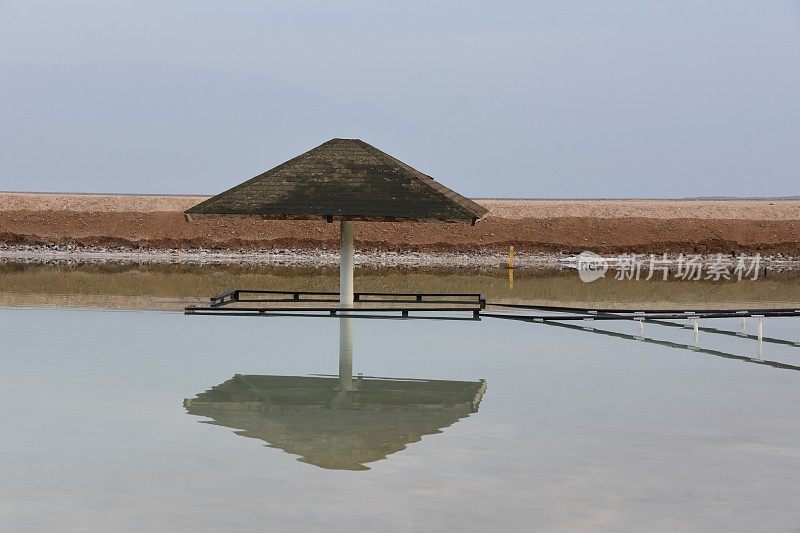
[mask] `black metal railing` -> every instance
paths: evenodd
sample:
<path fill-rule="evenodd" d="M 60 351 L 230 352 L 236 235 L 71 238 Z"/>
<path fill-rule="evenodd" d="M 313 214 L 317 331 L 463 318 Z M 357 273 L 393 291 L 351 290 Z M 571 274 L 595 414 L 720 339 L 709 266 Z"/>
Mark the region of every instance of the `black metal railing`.
<path fill-rule="evenodd" d="M 378 292 L 354 292 L 354 306 L 345 308 L 338 305 L 340 293 L 332 291 L 320 291 L 233 289 L 211 297 L 208 306 L 193 305 L 185 308 L 186 314 L 202 315 L 255 316 L 276 316 L 280 315 L 305 316 L 338 316 L 342 315 L 373 318 L 383 317 L 388 313 L 399 313 L 401 318 L 432 318 L 418 313 L 470 313 L 472 319 L 479 319 L 480 311 L 486 307 L 486 298 L 482 293 Z"/>

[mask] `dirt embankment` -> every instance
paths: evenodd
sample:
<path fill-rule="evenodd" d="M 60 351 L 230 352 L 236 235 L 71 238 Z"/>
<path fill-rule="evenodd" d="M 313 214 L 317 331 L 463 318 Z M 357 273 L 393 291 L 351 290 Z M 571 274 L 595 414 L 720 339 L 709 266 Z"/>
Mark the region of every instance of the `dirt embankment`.
<path fill-rule="evenodd" d="M 442 223 L 356 223 L 357 246 L 362 249 L 451 251 L 462 252 L 505 249 L 512 244 L 521 252 L 577 252 L 588 250 L 610 254 L 625 252 L 650 253 L 750 253 L 800 255 L 800 200 L 687 200 L 478 200 L 490 209 L 490 215 L 476 226 Z M 205 219 L 186 222 L 181 212 L 204 198 L 195 196 L 146 196 L 0 193 L 0 244 L 47 244 L 162 249 L 166 248 L 187 249 L 196 248 L 217 249 L 338 248 L 338 225 L 317 221 L 271 221 L 240 219 Z"/>

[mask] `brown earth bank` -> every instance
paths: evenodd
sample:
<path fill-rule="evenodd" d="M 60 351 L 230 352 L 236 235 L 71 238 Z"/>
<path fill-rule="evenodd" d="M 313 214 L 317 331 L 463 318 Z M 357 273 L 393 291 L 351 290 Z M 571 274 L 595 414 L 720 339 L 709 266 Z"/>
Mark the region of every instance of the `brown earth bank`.
<path fill-rule="evenodd" d="M 800 200 L 478 200 L 491 210 L 487 217 L 475 226 L 444 223 L 356 223 L 356 245 L 363 250 L 412 250 L 461 252 L 506 250 L 512 244 L 519 252 L 555 252 L 576 253 L 587 249 L 600 253 L 750 253 L 800 255 Z M 205 198 L 196 196 L 150 196 L 0 193 L 0 243 L 11 245 L 21 244 L 66 245 L 159 249 L 182 249 L 245 250 L 286 248 L 307 249 L 338 248 L 338 225 L 317 221 L 273 221 L 242 219 L 204 219 L 187 222 L 180 211 Z"/>

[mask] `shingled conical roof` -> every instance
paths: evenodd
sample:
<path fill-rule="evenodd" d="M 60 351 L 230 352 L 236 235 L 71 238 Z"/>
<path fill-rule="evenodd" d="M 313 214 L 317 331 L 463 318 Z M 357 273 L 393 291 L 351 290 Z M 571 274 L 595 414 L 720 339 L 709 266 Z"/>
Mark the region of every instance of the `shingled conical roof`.
<path fill-rule="evenodd" d="M 315 148 L 193 207 L 186 211 L 188 218 L 207 216 L 249 216 L 273 219 L 311 219 L 388 221 L 399 220 L 476 221 L 487 213 L 487 209 L 438 183 L 433 179 L 359 139 L 332 139 Z"/>

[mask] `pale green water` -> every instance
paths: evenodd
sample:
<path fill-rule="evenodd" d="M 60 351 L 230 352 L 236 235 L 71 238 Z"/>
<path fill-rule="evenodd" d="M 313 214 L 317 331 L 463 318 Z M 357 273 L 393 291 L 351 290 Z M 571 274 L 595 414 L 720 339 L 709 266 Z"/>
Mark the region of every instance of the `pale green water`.
<path fill-rule="evenodd" d="M 692 352 L 542 325 L 486 320 L 480 322 L 354 321 L 354 374 L 487 383 L 476 412 L 432 421 L 450 423 L 438 433 L 426 434 L 430 418 L 406 416 L 385 425 L 351 407 L 346 415 L 286 409 L 277 423 L 252 412 L 246 422 L 281 445 L 236 435 L 233 428 L 201 423 L 210 419 L 189 414 L 181 403 L 238 374 L 284 376 L 338 373 L 339 319 L 187 317 L 179 313 L 0 309 L 0 428 L 0 531 L 427 530 L 511 531 L 597 529 L 612 531 L 796 530 L 800 521 L 800 372 L 765 367 Z M 308 450 L 308 434 L 339 440 L 321 444 L 335 455 L 353 447 L 349 435 L 368 448 L 359 423 L 391 444 L 406 439 L 407 447 L 365 464 L 369 470 L 339 470 L 301 461 L 283 449 Z M 701 345 L 755 356 L 755 341 L 701 335 Z M 770 319 L 764 334 L 800 340 L 800 324 L 792 319 Z M 691 331 L 647 325 L 647 335 L 690 344 Z M 765 356 L 800 364 L 800 347 L 767 345 Z M 636 325 L 627 322 L 605 327 L 634 334 Z M 737 322 L 718 323 L 736 329 Z"/>

